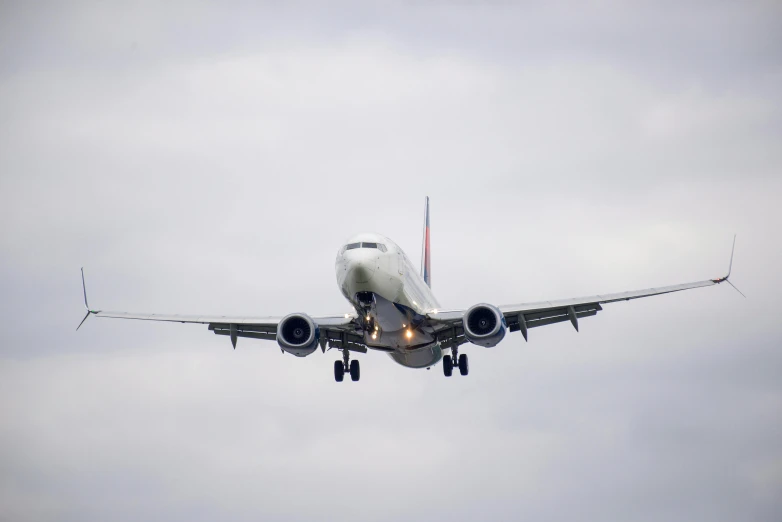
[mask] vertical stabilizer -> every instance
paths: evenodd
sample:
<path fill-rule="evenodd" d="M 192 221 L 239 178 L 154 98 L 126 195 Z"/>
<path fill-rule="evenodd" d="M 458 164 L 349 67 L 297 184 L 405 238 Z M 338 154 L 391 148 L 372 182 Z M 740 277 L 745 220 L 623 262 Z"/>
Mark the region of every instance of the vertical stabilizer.
<path fill-rule="evenodd" d="M 424 224 L 422 248 L 421 270 L 421 274 L 426 284 L 431 288 L 431 264 L 430 241 L 430 220 L 429 199 L 427 195 L 425 202 L 425 209 Z"/>

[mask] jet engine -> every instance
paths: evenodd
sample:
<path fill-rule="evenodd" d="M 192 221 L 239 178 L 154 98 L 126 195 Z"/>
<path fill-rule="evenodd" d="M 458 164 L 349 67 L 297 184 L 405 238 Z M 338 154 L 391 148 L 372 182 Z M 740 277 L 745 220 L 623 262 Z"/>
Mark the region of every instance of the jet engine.
<path fill-rule="evenodd" d="M 290 314 L 283 318 L 278 325 L 277 330 L 277 342 L 282 349 L 287 352 L 300 357 L 306 356 L 314 352 L 318 345 L 320 333 L 318 325 L 306 314 Z"/>
<path fill-rule="evenodd" d="M 466 311 L 463 317 L 463 327 L 465 336 L 471 343 L 487 347 L 494 347 L 504 338 L 506 330 L 506 324 L 504 316 L 497 307 L 485 303 L 475 305 Z"/>

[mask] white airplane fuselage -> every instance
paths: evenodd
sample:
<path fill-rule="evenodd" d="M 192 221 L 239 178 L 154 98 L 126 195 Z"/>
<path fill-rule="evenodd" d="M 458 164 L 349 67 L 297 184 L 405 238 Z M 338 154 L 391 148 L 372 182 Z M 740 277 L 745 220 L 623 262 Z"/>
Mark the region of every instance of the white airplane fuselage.
<path fill-rule="evenodd" d="M 421 327 L 426 314 L 434 312 L 440 307 L 429 287 L 399 246 L 386 237 L 376 234 L 363 233 L 350 238 L 338 253 L 335 266 L 337 281 L 341 291 L 345 297 L 361 315 L 365 325 L 364 342 L 369 348 L 385 351 L 398 363 L 404 366 L 416 368 L 428 367 L 438 362 L 443 356 L 443 350 L 435 337 Z M 357 246 L 365 244 L 382 246 L 369 247 Z"/>

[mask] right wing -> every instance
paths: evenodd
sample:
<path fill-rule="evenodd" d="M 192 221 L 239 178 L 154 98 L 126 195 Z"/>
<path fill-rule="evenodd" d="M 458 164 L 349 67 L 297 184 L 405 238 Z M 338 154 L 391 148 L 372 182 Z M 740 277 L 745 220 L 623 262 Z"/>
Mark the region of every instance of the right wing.
<path fill-rule="evenodd" d="M 82 267 L 82 277 L 85 306 L 87 313 L 77 329 L 77 331 L 90 315 L 100 318 L 108 318 L 198 324 L 208 324 L 208 329 L 219 335 L 231 336 L 234 343 L 236 337 L 244 337 L 268 340 L 276 340 L 278 325 L 283 317 L 224 316 L 206 315 L 169 315 L 163 314 L 94 310 L 89 307 L 86 294 L 86 288 Z M 346 347 L 350 350 L 366 352 L 366 347 L 363 343 L 363 334 L 356 313 L 314 317 L 310 318 L 319 326 L 321 334 L 321 347 L 325 350 L 326 343 L 333 347 Z"/>

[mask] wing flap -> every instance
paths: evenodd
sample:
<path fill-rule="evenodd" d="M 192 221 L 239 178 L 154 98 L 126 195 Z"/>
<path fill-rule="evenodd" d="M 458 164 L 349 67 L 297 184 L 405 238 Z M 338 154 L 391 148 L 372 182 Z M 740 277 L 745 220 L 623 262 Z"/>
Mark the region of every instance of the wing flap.
<path fill-rule="evenodd" d="M 534 312 L 524 313 L 525 322 L 529 323 L 545 319 L 562 315 L 567 316 L 568 312 L 566 307 L 551 309 Z M 577 315 L 581 313 L 593 311 L 597 312 L 603 309 L 598 303 L 590 303 L 588 304 L 574 306 L 574 310 Z M 506 319 L 513 314 L 506 314 Z"/>
<path fill-rule="evenodd" d="M 569 321 L 570 318 L 565 309 L 561 313 L 532 321 L 526 320 L 526 316 L 525 314 L 526 325 L 528 329 L 562 322 Z M 597 315 L 597 310 L 593 310 L 589 311 L 577 312 L 576 315 L 578 319 Z M 520 330 L 520 326 L 518 320 L 515 323 L 507 325 L 510 332 L 515 332 Z"/>
<path fill-rule="evenodd" d="M 250 333 L 260 333 L 276 335 L 276 327 L 271 324 L 240 324 L 234 323 L 232 324 L 237 324 L 238 331 Z M 224 330 L 230 330 L 231 325 L 232 323 L 210 323 L 208 329 L 217 331 Z"/>
<path fill-rule="evenodd" d="M 253 338 L 257 339 L 270 340 L 276 340 L 276 333 L 258 332 L 241 330 L 237 330 L 237 337 Z M 231 334 L 230 329 L 214 328 L 214 333 L 218 335 L 223 335 L 230 336 Z"/>
<path fill-rule="evenodd" d="M 363 342 L 363 337 L 354 331 L 352 323 L 348 324 L 343 324 L 341 328 L 333 326 L 324 326 L 318 322 L 321 332 L 321 339 L 323 343 L 335 348 L 341 348 L 345 347 L 349 350 L 366 353 L 367 349 Z M 257 324 L 251 324 L 241 325 L 237 324 L 236 333 L 237 337 L 241 337 L 275 341 L 277 337 L 276 326 Z M 217 335 L 231 336 L 231 323 L 214 323 L 209 325 L 209 329 Z M 317 319 L 313 319 L 318 323 Z"/>

